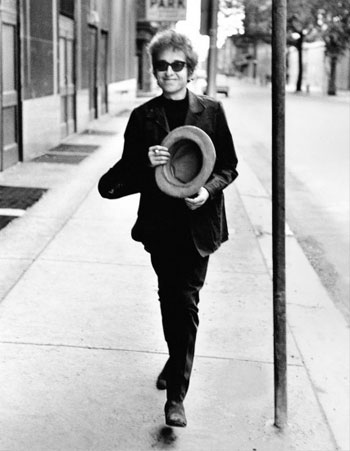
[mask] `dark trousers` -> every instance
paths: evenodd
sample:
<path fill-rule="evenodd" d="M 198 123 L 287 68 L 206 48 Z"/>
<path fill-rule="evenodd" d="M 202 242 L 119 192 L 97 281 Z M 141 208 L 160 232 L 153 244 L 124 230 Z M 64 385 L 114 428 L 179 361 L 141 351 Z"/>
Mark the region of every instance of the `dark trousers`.
<path fill-rule="evenodd" d="M 169 352 L 169 358 L 165 369 L 167 381 L 167 399 L 178 401 L 182 401 L 185 397 L 188 389 L 194 356 L 197 330 L 199 322 L 198 314 L 199 292 L 204 284 L 209 258 L 200 256 L 190 237 L 183 238 L 166 244 L 153 246 L 150 250 L 152 265 L 158 277 L 158 291 L 162 317 L 163 329 Z"/>

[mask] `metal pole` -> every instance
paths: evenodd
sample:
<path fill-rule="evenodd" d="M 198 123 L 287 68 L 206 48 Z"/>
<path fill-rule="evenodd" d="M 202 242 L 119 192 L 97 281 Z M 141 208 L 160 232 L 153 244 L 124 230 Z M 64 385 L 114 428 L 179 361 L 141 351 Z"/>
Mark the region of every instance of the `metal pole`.
<path fill-rule="evenodd" d="M 217 26 L 218 4 L 218 0 L 210 0 L 210 26 L 209 33 L 210 41 L 208 59 L 208 77 L 207 94 L 212 97 L 216 98 L 216 80 L 217 58 Z"/>
<path fill-rule="evenodd" d="M 274 371 L 275 393 L 275 426 L 282 429 L 287 424 L 287 366 L 286 343 L 286 300 L 285 277 L 285 78 L 286 74 L 285 61 L 286 35 L 286 0 L 273 0 L 272 5 L 272 230 L 273 242 L 272 246 L 273 262 L 273 317 L 274 329 Z"/>

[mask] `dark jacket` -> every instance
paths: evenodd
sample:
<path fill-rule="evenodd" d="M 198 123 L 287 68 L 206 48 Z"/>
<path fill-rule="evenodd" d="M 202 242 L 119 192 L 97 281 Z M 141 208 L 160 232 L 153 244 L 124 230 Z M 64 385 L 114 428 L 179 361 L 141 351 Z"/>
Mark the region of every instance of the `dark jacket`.
<path fill-rule="evenodd" d="M 99 185 L 100 194 L 104 197 L 113 198 L 114 188 L 118 189 L 117 182 L 122 178 L 128 186 L 125 193 L 141 192 L 138 217 L 132 231 L 133 240 L 144 242 L 146 248 L 163 233 L 167 233 L 166 227 L 172 227 L 172 223 L 167 223 L 166 211 L 170 204 L 171 211 L 181 211 L 186 217 L 194 243 L 201 255 L 207 255 L 215 251 L 222 243 L 228 239 L 228 234 L 224 203 L 223 189 L 235 179 L 238 174 L 236 170 L 237 160 L 232 139 L 221 103 L 206 96 L 199 96 L 189 91 L 189 108 L 184 125 L 194 125 L 205 131 L 212 139 L 216 152 L 216 161 L 213 172 L 209 179 L 204 186 L 208 190 L 210 197 L 203 206 L 193 211 L 184 206 L 184 200 L 171 198 L 160 191 L 155 182 L 154 175 L 154 168 L 149 167 L 148 150 L 150 146 L 160 144 L 165 137 L 170 132 L 162 105 L 161 97 L 157 97 L 135 109 L 131 115 L 124 135 L 125 141 L 122 159 L 101 178 Z"/>

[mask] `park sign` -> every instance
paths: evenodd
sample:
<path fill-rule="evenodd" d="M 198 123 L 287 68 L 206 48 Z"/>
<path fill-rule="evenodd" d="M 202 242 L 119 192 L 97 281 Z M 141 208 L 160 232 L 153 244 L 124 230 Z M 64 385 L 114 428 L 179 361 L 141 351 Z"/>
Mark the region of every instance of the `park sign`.
<path fill-rule="evenodd" d="M 187 0 L 146 0 L 146 21 L 167 21 L 174 22 L 186 19 L 186 8 Z"/>

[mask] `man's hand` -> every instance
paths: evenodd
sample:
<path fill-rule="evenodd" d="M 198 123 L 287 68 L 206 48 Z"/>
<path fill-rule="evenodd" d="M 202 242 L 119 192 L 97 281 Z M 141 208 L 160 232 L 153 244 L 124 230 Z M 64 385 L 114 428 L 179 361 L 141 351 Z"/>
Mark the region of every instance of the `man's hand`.
<path fill-rule="evenodd" d="M 187 206 L 190 210 L 195 210 L 200 207 L 206 202 L 209 197 L 209 192 L 203 187 L 201 187 L 199 191 L 195 197 L 194 198 L 190 198 L 188 197 L 184 199 Z"/>
<path fill-rule="evenodd" d="M 170 157 L 170 153 L 169 153 L 167 148 L 163 146 L 157 145 L 155 146 L 151 146 L 149 149 L 148 153 L 148 157 L 150 162 L 150 166 L 153 167 L 166 164 Z"/>

